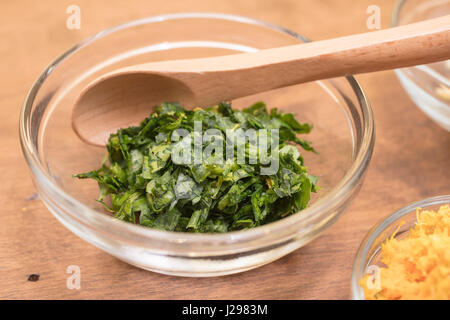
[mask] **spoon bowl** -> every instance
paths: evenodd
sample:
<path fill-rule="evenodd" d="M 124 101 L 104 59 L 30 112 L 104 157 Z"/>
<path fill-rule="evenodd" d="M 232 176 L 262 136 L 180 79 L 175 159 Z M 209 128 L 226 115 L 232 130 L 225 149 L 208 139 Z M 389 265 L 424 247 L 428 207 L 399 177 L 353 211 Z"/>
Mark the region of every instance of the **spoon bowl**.
<path fill-rule="evenodd" d="M 105 145 L 110 133 L 116 131 L 121 128 L 139 124 L 144 119 L 149 116 L 155 106 L 167 101 L 176 101 L 191 108 L 195 103 L 194 93 L 182 82 L 173 78 L 153 73 L 145 73 L 131 72 L 129 73 L 110 76 L 106 75 L 90 84 L 77 102 L 77 106 L 74 110 L 72 124 L 75 131 L 80 137 L 86 137 L 89 143 L 97 145 Z M 99 119 L 108 125 L 108 129 L 98 125 Z"/>

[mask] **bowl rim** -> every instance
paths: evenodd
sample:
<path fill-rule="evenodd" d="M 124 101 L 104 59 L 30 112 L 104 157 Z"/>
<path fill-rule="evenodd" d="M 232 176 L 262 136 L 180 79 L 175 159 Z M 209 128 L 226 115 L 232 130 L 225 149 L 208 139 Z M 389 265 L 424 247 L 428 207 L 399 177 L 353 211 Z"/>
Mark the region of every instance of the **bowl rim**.
<path fill-rule="evenodd" d="M 246 230 L 215 234 L 203 234 L 157 230 L 121 221 L 89 207 L 76 199 L 57 186 L 50 177 L 39 159 L 37 147 L 33 143 L 31 137 L 31 113 L 34 100 L 41 86 L 54 69 L 63 61 L 72 55 L 76 51 L 105 36 L 124 29 L 140 25 L 176 19 L 214 19 L 251 24 L 283 33 L 304 42 L 309 42 L 309 39 L 297 33 L 276 25 L 255 19 L 236 15 L 217 13 L 176 13 L 160 15 L 135 20 L 103 30 L 83 40 L 61 55 L 48 65 L 33 84 L 27 94 L 20 114 L 19 129 L 21 147 L 27 163 L 34 177 L 44 189 L 50 193 L 56 200 L 72 210 L 83 212 L 92 217 L 101 224 L 113 227 L 119 225 L 125 231 L 140 236 L 155 240 L 169 241 L 179 243 L 189 242 L 193 244 L 208 241 L 212 243 L 231 243 L 254 240 L 270 233 L 274 234 L 290 226 L 305 223 L 322 218 L 329 214 L 326 209 L 336 206 L 354 190 L 363 176 L 371 159 L 375 138 L 375 125 L 373 112 L 365 93 L 356 79 L 352 76 L 345 77 L 352 89 L 360 105 L 363 123 L 361 144 L 347 172 L 333 188 L 308 208 L 302 210 L 302 214 L 295 214 L 271 223 Z"/>
<path fill-rule="evenodd" d="M 393 224 L 397 223 L 398 219 L 408 214 L 415 212 L 418 207 L 424 209 L 432 206 L 450 204 L 450 194 L 448 195 L 442 195 L 428 198 L 407 204 L 407 205 L 386 216 L 378 221 L 366 234 L 360 244 L 353 260 L 351 280 L 351 292 L 353 300 L 364 300 L 364 295 L 359 283 L 362 269 L 366 269 L 365 262 L 369 252 L 369 250 L 374 242 L 378 237 L 382 233 Z"/>
<path fill-rule="evenodd" d="M 400 15 L 404 6 L 409 0 L 397 0 L 394 7 L 391 17 L 390 23 L 391 27 L 396 27 L 400 25 Z M 434 70 L 427 65 L 419 65 L 410 67 L 408 67 L 418 69 L 429 75 L 440 83 L 448 85 L 449 81 L 445 77 Z M 405 74 L 404 69 L 408 68 L 400 68 L 395 70 L 395 72 Z M 440 0 L 446 3 L 450 3 L 450 0 Z M 426 95 L 432 96 L 430 93 Z M 427 4 L 428 2 L 423 3 Z M 450 105 L 446 106 L 450 107 Z M 431 2 L 433 1 L 428 1 Z"/>
<path fill-rule="evenodd" d="M 395 27 L 399 25 L 400 15 L 405 4 L 405 3 L 409 1 L 410 0 L 397 0 L 395 4 L 394 3 L 394 8 L 392 13 L 390 23 L 391 27 Z M 441 2 L 445 2 L 446 3 L 450 1 L 446 0 L 438 0 Z"/>

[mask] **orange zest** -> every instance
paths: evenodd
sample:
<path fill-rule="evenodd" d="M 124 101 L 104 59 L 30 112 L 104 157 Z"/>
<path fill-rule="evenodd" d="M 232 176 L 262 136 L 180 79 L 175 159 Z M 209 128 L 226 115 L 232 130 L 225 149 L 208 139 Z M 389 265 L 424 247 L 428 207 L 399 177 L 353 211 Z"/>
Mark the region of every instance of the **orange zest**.
<path fill-rule="evenodd" d="M 364 290 L 365 298 L 371 300 L 392 300 L 435 299 L 450 300 L 450 205 L 443 205 L 437 211 L 416 209 L 417 221 L 414 227 L 410 229 L 409 234 L 406 238 L 396 239 L 395 234 L 387 239 L 381 246 L 381 262 L 387 266 L 379 268 L 377 277 L 378 285 L 374 285 L 373 275 L 367 275 L 359 282 Z"/>

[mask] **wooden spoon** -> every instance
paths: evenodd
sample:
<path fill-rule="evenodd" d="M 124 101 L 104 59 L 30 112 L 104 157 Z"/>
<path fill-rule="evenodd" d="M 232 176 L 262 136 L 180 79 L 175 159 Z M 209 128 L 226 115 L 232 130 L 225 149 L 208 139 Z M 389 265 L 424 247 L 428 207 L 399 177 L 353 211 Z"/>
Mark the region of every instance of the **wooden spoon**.
<path fill-rule="evenodd" d="M 265 91 L 310 81 L 360 73 L 370 72 L 429 63 L 450 58 L 450 15 L 399 27 L 333 39 L 262 50 L 257 52 L 188 60 L 177 60 L 149 63 L 122 68 L 102 76 L 91 83 L 82 91 L 74 107 L 72 118 L 73 128 L 83 141 L 96 145 L 105 145 L 109 134 L 120 128 L 137 124 L 150 114 L 154 106 L 166 101 L 171 102 L 176 101 L 187 107 L 206 106 Z"/>

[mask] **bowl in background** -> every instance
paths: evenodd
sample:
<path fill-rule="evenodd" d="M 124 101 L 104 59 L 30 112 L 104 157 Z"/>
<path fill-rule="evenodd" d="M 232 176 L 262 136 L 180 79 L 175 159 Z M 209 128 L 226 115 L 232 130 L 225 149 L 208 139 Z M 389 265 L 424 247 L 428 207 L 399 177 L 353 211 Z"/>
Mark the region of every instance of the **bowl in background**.
<path fill-rule="evenodd" d="M 410 97 L 419 108 L 434 121 L 446 130 L 450 132 L 450 60 L 440 62 L 395 70 L 396 75 L 399 79 L 401 84 Z M 396 26 L 433 18 L 450 14 L 450 0 L 401 0 L 397 4 L 393 13 L 392 20 L 392 25 Z"/>
<path fill-rule="evenodd" d="M 372 228 L 364 238 L 358 250 L 354 260 L 351 281 L 352 300 L 361 300 L 365 299 L 363 290 L 360 284 L 360 280 L 367 274 L 372 274 L 373 270 L 373 266 L 379 267 L 383 266 L 381 259 L 381 244 L 391 237 L 395 232 L 395 238 L 400 239 L 406 237 L 411 229 L 415 224 L 417 220 L 416 209 L 421 208 L 425 210 L 438 210 L 441 205 L 450 204 L 450 195 L 444 195 L 430 198 L 410 204 L 388 216 Z"/>
<path fill-rule="evenodd" d="M 339 78 L 315 82 L 279 89 L 233 101 L 233 105 L 239 108 L 261 100 L 266 102 L 268 106 L 295 113 L 300 121 L 314 123 L 314 129 L 308 137 L 320 154 L 303 153 L 309 172 L 320 176 L 321 191 L 312 198 L 311 206 L 301 212 L 272 223 L 249 230 L 217 234 L 198 234 L 160 231 L 121 221 L 111 217 L 95 199 L 98 194 L 98 185 L 93 181 L 73 179 L 72 174 L 88 171 L 98 167 L 105 155 L 106 149 L 86 144 L 72 131 L 71 116 L 74 102 L 81 89 L 94 79 L 114 69 L 139 63 L 169 59 L 192 58 L 254 51 L 309 41 L 302 36 L 282 28 L 244 17 L 220 14 L 186 13 L 153 17 L 130 22 L 101 32 L 77 45 L 57 59 L 42 73 L 30 90 L 21 113 L 20 126 L 21 145 L 37 190 L 46 206 L 61 223 L 78 236 L 121 260 L 145 269 L 167 274 L 183 276 L 215 276 L 245 271 L 265 264 L 281 257 L 306 244 L 337 220 L 359 190 L 372 153 L 375 136 L 374 120 L 371 108 L 360 86 L 353 77 Z"/>

